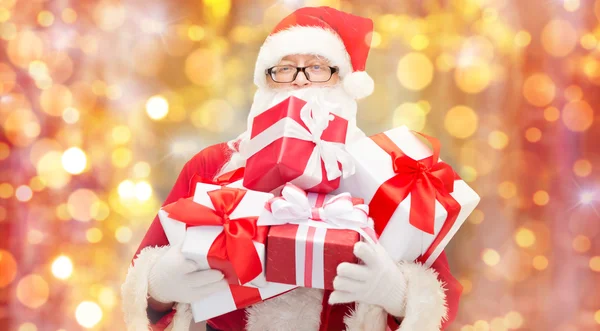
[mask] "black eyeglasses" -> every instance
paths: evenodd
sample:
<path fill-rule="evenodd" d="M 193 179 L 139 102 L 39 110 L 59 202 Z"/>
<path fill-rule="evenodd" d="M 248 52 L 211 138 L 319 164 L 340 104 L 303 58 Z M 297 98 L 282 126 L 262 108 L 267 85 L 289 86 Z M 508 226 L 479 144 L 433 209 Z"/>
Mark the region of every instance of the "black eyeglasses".
<path fill-rule="evenodd" d="M 304 67 L 299 67 L 284 65 L 280 66 L 275 66 L 266 70 L 265 74 L 270 75 L 273 81 L 279 83 L 289 83 L 295 80 L 299 72 L 303 72 L 307 80 L 313 82 L 328 82 L 334 74 L 338 72 L 338 68 L 334 67 L 319 65 L 315 65 Z"/>

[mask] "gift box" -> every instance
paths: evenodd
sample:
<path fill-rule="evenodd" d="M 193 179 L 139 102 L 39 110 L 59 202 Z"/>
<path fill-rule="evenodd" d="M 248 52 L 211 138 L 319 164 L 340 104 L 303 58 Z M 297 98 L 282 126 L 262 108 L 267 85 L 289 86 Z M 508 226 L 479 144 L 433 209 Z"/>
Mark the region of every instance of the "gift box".
<path fill-rule="evenodd" d="M 349 192 L 353 195 L 363 197 L 370 207 L 370 215 L 375 223 L 375 230 L 380 236 L 379 240 L 394 260 L 418 260 L 428 266 L 434 262 L 480 200 L 479 196 L 456 174 L 448 164 L 439 159 L 440 145 L 437 139 L 413 132 L 403 126 L 373 136 L 360 139 L 346 148 L 354 159 L 356 170 L 354 175 L 341 181 L 338 191 Z M 418 134 L 426 139 L 432 147 L 420 140 Z"/>
<path fill-rule="evenodd" d="M 368 219 L 368 206 L 362 204 L 362 199 L 354 199 L 347 193 L 335 196 L 315 193 L 308 193 L 288 183 L 282 190 L 282 196 L 272 199 L 267 205 L 267 209 L 259 221 L 259 225 L 271 225 L 267 241 L 267 251 L 266 274 L 267 281 L 272 282 L 332 290 L 337 267 L 342 262 L 358 263 L 353 253 L 354 244 L 359 241 L 362 234 L 369 241 L 376 240 Z"/>
<path fill-rule="evenodd" d="M 269 192 L 290 182 L 301 188 L 315 192 L 327 193 L 337 188 L 341 177 L 346 177 L 352 174 L 354 170 L 351 158 L 345 151 L 344 146 L 348 124 L 348 120 L 334 114 L 317 111 L 313 111 L 307 102 L 292 96 L 253 118 L 250 140 L 240 146 L 240 150 L 246 159 L 246 165 L 243 186 L 258 191 Z"/>

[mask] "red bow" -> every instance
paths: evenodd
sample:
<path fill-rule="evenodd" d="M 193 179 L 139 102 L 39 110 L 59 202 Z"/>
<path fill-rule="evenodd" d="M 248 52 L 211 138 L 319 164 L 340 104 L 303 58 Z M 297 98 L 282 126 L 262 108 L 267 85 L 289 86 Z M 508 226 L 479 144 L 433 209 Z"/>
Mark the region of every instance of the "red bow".
<path fill-rule="evenodd" d="M 435 201 L 439 201 L 446 210 L 448 215 L 440 232 L 428 252 L 427 257 L 445 236 L 455 221 L 460 210 L 460 205 L 450 194 L 454 189 L 454 181 L 459 178 L 450 166 L 443 162 L 439 162 L 440 144 L 437 139 L 418 133 L 431 143 L 433 150 L 433 156 L 417 161 L 404 154 L 387 135 L 380 133 L 370 138 L 381 148 L 391 156 L 394 171 L 396 175 L 385 182 L 379 187 L 369 205 L 370 209 L 370 216 L 374 219 L 376 233 L 381 234 L 400 203 L 411 193 L 411 202 L 409 220 L 410 224 L 427 233 L 434 235 L 435 213 Z"/>
<path fill-rule="evenodd" d="M 243 179 L 245 168 L 243 167 L 223 174 L 216 178 L 206 178 L 199 175 L 195 173 L 190 180 L 188 196 L 193 196 L 195 192 L 196 187 L 196 183 L 200 182 L 201 183 L 216 185 L 224 186 L 232 183 L 239 180 Z"/>
<path fill-rule="evenodd" d="M 268 227 L 260 227 L 256 225 L 258 217 L 246 217 L 234 219 L 230 219 L 231 214 L 244 197 L 246 190 L 223 187 L 216 190 L 207 192 L 214 207 L 214 210 L 193 201 L 191 197 L 180 200 L 163 208 L 171 218 L 184 223 L 188 226 L 223 226 L 223 232 L 213 241 L 208 258 L 230 261 L 237 277 L 242 284 L 249 282 L 258 276 L 262 271 L 262 264 L 252 241 L 264 242 L 268 231 Z M 213 263 L 208 262 L 212 267 Z"/>

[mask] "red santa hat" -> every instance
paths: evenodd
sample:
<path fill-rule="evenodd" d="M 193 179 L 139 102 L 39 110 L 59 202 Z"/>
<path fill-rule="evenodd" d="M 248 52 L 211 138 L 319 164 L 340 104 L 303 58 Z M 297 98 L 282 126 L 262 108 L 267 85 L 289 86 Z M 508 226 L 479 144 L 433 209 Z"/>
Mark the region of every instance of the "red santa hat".
<path fill-rule="evenodd" d="M 364 71 L 370 46 L 373 27 L 373 20 L 353 15 L 328 7 L 305 7 L 297 10 L 282 20 L 267 38 L 259 52 L 255 68 L 254 79 L 255 84 L 260 87 L 267 87 L 265 70 L 278 64 L 283 57 L 294 54 L 313 54 L 323 56 L 329 60 L 330 64 L 339 68 L 339 72 L 344 88 L 348 94 L 358 99 L 372 94 L 374 87 L 374 83 L 371 77 Z"/>

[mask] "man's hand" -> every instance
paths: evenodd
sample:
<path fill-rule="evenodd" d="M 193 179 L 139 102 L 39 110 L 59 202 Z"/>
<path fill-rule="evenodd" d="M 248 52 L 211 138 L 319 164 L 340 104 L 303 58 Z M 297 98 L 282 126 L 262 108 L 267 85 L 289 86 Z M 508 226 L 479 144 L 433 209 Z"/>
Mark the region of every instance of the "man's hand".
<path fill-rule="evenodd" d="M 329 304 L 357 302 L 378 305 L 382 307 L 390 314 L 397 317 L 404 317 L 407 284 L 406 279 L 396 264 L 381 245 L 359 242 L 354 245 L 354 255 L 365 263 L 364 265 L 348 263 L 341 263 L 337 269 L 337 275 L 333 282 L 334 290 L 329 299 Z"/>

